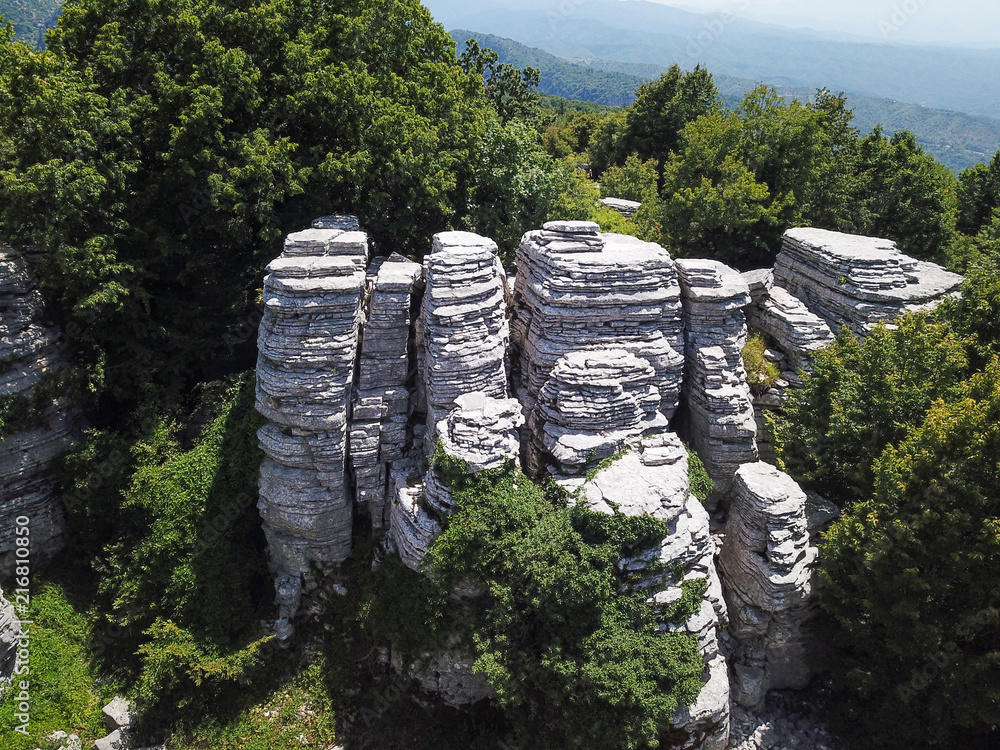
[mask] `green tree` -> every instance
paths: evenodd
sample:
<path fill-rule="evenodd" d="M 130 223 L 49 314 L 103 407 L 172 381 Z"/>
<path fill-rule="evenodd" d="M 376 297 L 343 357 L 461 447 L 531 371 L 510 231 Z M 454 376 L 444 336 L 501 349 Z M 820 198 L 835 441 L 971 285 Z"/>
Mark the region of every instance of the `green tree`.
<path fill-rule="evenodd" d="M 1000 152 L 987 164 L 979 164 L 964 171 L 959 175 L 958 198 L 958 229 L 968 235 L 976 235 L 993 222 L 995 213 L 1000 206 Z"/>
<path fill-rule="evenodd" d="M 956 215 L 956 180 L 953 174 L 919 146 L 913 134 L 905 131 L 886 138 L 879 126 L 859 143 L 857 169 L 859 181 L 856 205 L 855 223 L 860 233 L 895 240 L 904 253 L 923 259 L 943 259 L 954 238 Z"/>
<path fill-rule="evenodd" d="M 876 465 L 874 496 L 850 510 L 828 533 L 823 550 L 821 602 L 833 621 L 830 662 L 837 687 L 847 698 L 844 708 L 858 745 L 881 748 L 943 747 L 995 747 L 1000 717 L 1000 514 L 1000 361 L 994 361 L 985 372 L 973 378 L 956 400 L 934 404 L 920 427 L 896 448 L 889 447 Z"/>
<path fill-rule="evenodd" d="M 95 384 L 126 403 L 140 399 L 143 383 L 183 391 L 211 357 L 225 351 L 224 334 L 252 309 L 265 262 L 279 253 L 282 234 L 306 226 L 311 217 L 336 211 L 357 213 L 380 249 L 421 254 L 433 233 L 449 226 L 468 203 L 471 167 L 485 122 L 482 82 L 459 66 L 453 41 L 416 0 L 357 0 L 335 4 L 290 0 L 245 0 L 224 4 L 210 0 L 141 0 L 136 3 L 84 0 L 67 5 L 44 54 L 13 43 L 8 28 L 0 40 L 0 239 L 13 245 L 38 244 L 46 251 L 39 273 L 58 320 L 72 328 L 71 337 Z"/>
<path fill-rule="evenodd" d="M 898 444 L 913 426 L 919 425 L 935 400 L 952 396 L 968 372 L 967 341 L 954 333 L 946 323 L 932 323 L 917 315 L 906 315 L 895 327 L 877 327 L 861 344 L 845 326 L 833 347 L 817 352 L 812 373 L 804 379 L 803 388 L 792 391 L 782 415 L 772 421 L 773 438 L 782 468 L 803 483 L 844 507 L 868 497 L 873 489 L 874 463 L 888 445 Z"/>
<path fill-rule="evenodd" d="M 499 63 L 499 54 L 490 49 L 481 47 L 475 38 L 470 38 L 466 43 L 466 48 L 459 58 L 460 64 L 467 73 L 474 74 L 483 79 L 487 98 L 505 124 L 513 119 L 530 120 L 537 116 L 540 98 L 536 90 L 540 82 L 540 70 L 529 67 L 521 70 L 508 63 Z"/>
<path fill-rule="evenodd" d="M 626 159 L 625 163 L 620 167 L 610 167 L 602 174 L 600 182 L 600 190 L 602 197 L 614 197 L 646 203 L 652 203 L 658 201 L 657 186 L 658 173 L 656 161 L 652 160 L 641 162 L 638 157 L 632 155 Z"/>
<path fill-rule="evenodd" d="M 676 63 L 657 80 L 645 83 L 638 88 L 636 100 L 626 112 L 624 127 L 615 146 L 615 163 L 621 165 L 629 155 L 636 154 L 641 161 L 655 160 L 661 172 L 667 159 L 679 144 L 681 131 L 690 122 L 718 107 L 718 92 L 711 74 L 699 65 L 692 71 L 684 73 Z"/>

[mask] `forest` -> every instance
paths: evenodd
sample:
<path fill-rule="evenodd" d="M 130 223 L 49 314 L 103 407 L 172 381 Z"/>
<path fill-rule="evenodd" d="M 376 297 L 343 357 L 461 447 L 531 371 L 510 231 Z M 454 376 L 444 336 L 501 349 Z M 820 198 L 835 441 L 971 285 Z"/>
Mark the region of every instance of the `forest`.
<path fill-rule="evenodd" d="M 0 245 L 42 248 L 36 270 L 49 318 L 66 332 L 71 365 L 30 404 L 22 396 L 0 396 L 0 436 L 11 435 L 64 393 L 86 417 L 87 431 L 57 468 L 68 528 L 66 549 L 35 579 L 31 608 L 37 685 L 32 736 L 17 735 L 13 696 L 0 700 L 0 749 L 33 750 L 54 730 L 72 730 L 91 741 L 102 735 L 100 707 L 116 694 L 135 701 L 143 737 L 174 749 L 331 747 L 345 735 L 358 747 L 496 748 L 499 738 L 535 748 L 653 748 L 677 706 L 693 699 L 690 644 L 647 636 L 641 607 L 616 593 L 607 562 L 615 551 L 659 530 L 652 522 L 595 529 L 542 488 L 503 473 L 490 482 L 453 478 L 470 510 L 440 545 L 441 580 L 416 582 L 399 564 L 371 565 L 378 551 L 360 544 L 341 573 L 349 591 L 299 628 L 291 648 L 277 650 L 261 625 L 274 607 L 255 497 L 260 459 L 253 389 L 262 276 L 287 234 L 328 213 L 356 214 L 378 254 L 423 258 L 436 231 L 461 228 L 494 238 L 510 271 L 521 235 L 549 220 L 582 220 L 662 245 L 675 257 L 718 259 L 742 271 L 771 266 L 786 228 L 810 226 L 893 239 L 904 253 L 966 275 L 961 298 L 877 330 L 862 342 L 845 333 L 822 354 L 773 426 L 781 467 L 806 487 L 837 503 L 843 515 L 823 539 L 819 631 L 824 647 L 825 712 L 848 748 L 997 747 L 1000 709 L 1000 156 L 956 174 L 928 154 L 911 132 L 858 131 L 844 96 L 822 89 L 803 102 L 761 86 L 726 108 L 710 70 L 673 68 L 638 87 L 629 106 L 605 108 L 539 94 L 540 71 L 516 67 L 474 40 L 458 46 L 417 0 L 237 0 L 70 0 L 42 49 L 17 41 L 12 23 L 0 28 Z M 450 615 L 446 587 L 471 569 L 487 579 L 498 604 L 471 633 L 500 702 L 463 716 L 399 699 L 403 688 L 377 662 L 379 645 L 392 634 L 418 649 L 440 636 Z M 598 204 L 602 196 L 642 202 L 630 219 Z M 551 663 L 537 659 L 539 631 L 555 654 Z M 610 652 L 634 667 L 625 675 L 608 665 Z M 656 672 L 671 675 L 669 693 L 656 692 Z"/>

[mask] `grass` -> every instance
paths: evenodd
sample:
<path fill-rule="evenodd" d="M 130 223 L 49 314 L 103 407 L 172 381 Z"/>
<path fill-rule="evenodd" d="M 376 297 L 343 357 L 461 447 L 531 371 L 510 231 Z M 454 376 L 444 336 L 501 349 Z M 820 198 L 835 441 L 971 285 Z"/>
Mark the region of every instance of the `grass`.
<path fill-rule="evenodd" d="M 94 666 L 89 647 L 92 630 L 92 615 L 75 603 L 69 589 L 56 581 L 40 580 L 35 586 L 28 613 L 23 619 L 34 621 L 29 627 L 30 658 L 29 669 L 30 715 L 29 732 L 26 736 L 15 731 L 19 723 L 15 718 L 17 691 L 11 690 L 0 704 L 0 750 L 28 750 L 46 746 L 46 739 L 52 732 L 60 730 L 81 736 L 84 747 L 90 747 L 94 740 L 106 735 L 101 716 L 101 709 L 115 694 L 114 685 L 100 675 Z"/>
<path fill-rule="evenodd" d="M 742 351 L 742 355 L 750 387 L 754 394 L 759 395 L 765 392 L 773 386 L 780 377 L 780 372 L 776 365 L 765 357 L 767 346 L 764 337 L 758 333 L 754 333 L 749 336 L 748 342 Z"/>

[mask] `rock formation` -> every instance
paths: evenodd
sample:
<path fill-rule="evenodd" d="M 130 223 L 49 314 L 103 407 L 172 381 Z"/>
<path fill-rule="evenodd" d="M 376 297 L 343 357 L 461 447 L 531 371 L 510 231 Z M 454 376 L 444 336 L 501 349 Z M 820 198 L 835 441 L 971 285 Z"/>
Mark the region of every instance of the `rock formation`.
<path fill-rule="evenodd" d="M 344 561 L 352 549 L 353 509 L 346 474 L 348 407 L 352 396 L 368 247 L 366 234 L 335 229 L 310 229 L 287 236 L 283 254 L 269 265 L 263 293 L 265 311 L 259 333 L 259 356 L 257 374 L 257 410 L 270 421 L 257 433 L 266 456 L 261 467 L 259 505 L 275 574 L 279 605 L 278 633 L 285 636 L 289 620 L 299 605 L 301 578 L 313 563 L 325 568 Z"/>
<path fill-rule="evenodd" d="M 835 331 L 846 325 L 859 336 L 866 336 L 878 323 L 889 323 L 905 312 L 929 309 L 943 297 L 956 291 L 962 283 L 963 278 L 931 263 L 918 261 L 901 253 L 893 241 L 838 233 L 814 228 L 800 228 L 787 231 L 774 268 L 775 282 L 800 300 Z"/>
<path fill-rule="evenodd" d="M 683 365 L 683 341 L 680 295 L 674 261 L 661 246 L 621 235 L 598 234 L 599 225 L 587 222 L 550 222 L 541 230 L 529 232 L 523 238 L 517 254 L 517 274 L 514 292 L 515 316 L 511 331 L 520 359 L 520 399 L 530 411 L 557 364 L 567 354 L 581 351 L 622 350 L 649 363 L 654 373 L 651 385 L 659 393 L 661 414 L 669 420 L 678 406 Z"/>
<path fill-rule="evenodd" d="M 633 217 L 643 205 L 639 202 L 617 198 L 610 197 L 600 199 L 599 203 L 604 206 L 613 210 L 621 214 L 627 218 Z"/>
<path fill-rule="evenodd" d="M 66 342 L 60 339 L 59 330 L 41 323 L 43 302 L 32 271 L 34 256 L 31 250 L 19 252 L 9 248 L 0 248 L 0 396 L 5 401 L 6 423 L 0 446 L 0 575 L 13 573 L 16 519 L 22 517 L 29 519 L 31 564 L 36 567 L 61 549 L 65 524 L 61 504 L 54 494 L 54 483 L 48 473 L 52 462 L 69 448 L 76 432 L 77 417 L 58 381 L 59 370 L 66 364 Z"/>
<path fill-rule="evenodd" d="M 0 696 L 1 698 L 11 680 L 15 666 L 18 640 L 21 631 L 19 621 L 13 605 L 4 598 L 2 590 L 0 590 Z"/>
<path fill-rule="evenodd" d="M 421 342 L 421 373 L 426 392 L 428 429 L 425 445 L 428 453 L 432 450 L 437 424 L 451 412 L 460 396 L 477 392 L 501 399 L 508 397 L 508 345 L 510 334 L 506 311 L 506 278 L 495 241 L 467 232 L 445 232 L 435 235 L 431 252 L 423 259 L 427 286 L 423 304 L 419 334 Z"/>
<path fill-rule="evenodd" d="M 773 281 L 772 273 L 767 270 L 766 274 L 759 272 L 752 272 L 742 275 L 751 290 L 752 303 L 746 306 L 744 310 L 749 328 L 764 335 L 773 346 L 778 348 L 793 371 L 810 371 L 814 352 L 835 342 L 835 336 L 826 322 L 807 308 L 804 304 L 782 287 L 766 283 L 769 275 Z"/>
<path fill-rule="evenodd" d="M 397 255 L 373 262 L 368 272 L 370 281 L 365 307 L 366 314 L 359 357 L 358 382 L 354 395 L 350 426 L 350 452 L 355 484 L 355 497 L 359 508 L 367 508 L 376 534 L 382 533 L 387 523 L 387 479 L 393 462 L 403 459 L 409 447 L 411 434 L 410 419 L 412 409 L 410 388 L 411 368 L 415 366 L 415 354 L 412 350 L 410 334 L 415 297 L 422 284 L 422 267 Z"/>
<path fill-rule="evenodd" d="M 690 494 L 687 452 L 677 435 L 662 433 L 632 444 L 626 453 L 584 483 L 578 494 L 594 512 L 631 516 L 650 515 L 667 523 L 671 531 L 658 548 L 636 551 L 632 557 L 619 561 L 619 571 L 631 589 L 646 592 L 650 604 L 662 615 L 683 596 L 682 584 L 703 579 L 707 581 L 707 590 L 698 612 L 682 623 L 662 623 L 662 629 L 687 632 L 697 637 L 705 666 L 704 687 L 695 704 L 679 711 L 671 737 L 674 747 L 702 750 L 720 750 L 727 746 L 729 734 L 729 681 L 725 659 L 719 651 L 718 633 L 727 621 L 726 607 L 714 562 L 715 547 L 710 535 L 708 513 L 699 501 Z M 579 479 L 559 482 L 569 488 L 579 486 Z"/>
<path fill-rule="evenodd" d="M 810 647 L 802 626 L 811 615 L 814 567 L 819 551 L 811 545 L 806 512 L 807 496 L 790 477 L 764 462 L 742 466 L 735 477 L 731 510 L 719 561 L 730 620 L 729 631 L 738 645 L 731 657 L 733 702 L 750 711 L 763 710 L 766 693 L 773 689 L 804 688 L 813 675 L 805 658 Z"/>
<path fill-rule="evenodd" d="M 685 394 L 690 442 L 701 458 L 714 485 L 708 504 L 711 511 L 728 498 L 733 477 L 740 466 L 757 460 L 756 425 L 751 395 L 741 353 L 747 342 L 747 326 L 742 310 L 750 301 L 749 287 L 739 273 L 718 261 L 706 260 L 677 260 L 685 319 L 686 353 Z"/>

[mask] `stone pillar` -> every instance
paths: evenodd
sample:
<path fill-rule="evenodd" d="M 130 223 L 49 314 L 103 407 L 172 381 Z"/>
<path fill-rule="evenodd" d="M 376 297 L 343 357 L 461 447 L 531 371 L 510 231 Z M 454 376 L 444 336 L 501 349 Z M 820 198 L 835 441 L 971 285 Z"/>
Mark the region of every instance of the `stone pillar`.
<path fill-rule="evenodd" d="M 53 556 L 62 548 L 65 525 L 62 507 L 54 492 L 54 482 L 48 473 L 52 463 L 70 447 L 77 431 L 78 415 L 71 409 L 67 393 L 52 391 L 53 381 L 66 363 L 66 347 L 57 329 L 42 324 L 43 302 L 31 266 L 30 253 L 0 246 L 0 396 L 19 400 L 27 417 L 23 423 L 6 426 L 7 432 L 0 441 L 0 575 L 14 575 L 17 520 L 20 516 L 28 519 L 31 543 L 30 552 L 34 567 Z"/>
<path fill-rule="evenodd" d="M 706 504 L 711 512 L 728 498 L 736 470 L 743 464 L 757 461 L 758 455 L 755 439 L 757 430 L 751 394 L 741 353 L 747 342 L 746 320 L 741 309 L 751 302 L 749 288 L 739 273 L 718 261 L 682 259 L 677 261 L 685 317 L 686 361 L 684 396 L 688 420 L 687 429 L 690 441 L 704 463 L 715 487 Z"/>
<path fill-rule="evenodd" d="M 802 625 L 812 616 L 811 596 L 814 586 L 813 575 L 819 550 L 810 545 L 806 495 L 790 477 L 764 462 L 742 466 L 735 477 L 731 510 L 719 563 L 730 620 L 729 630 L 738 645 L 731 657 L 733 700 L 748 711 L 761 711 L 767 691 L 774 689 L 803 689 L 814 675 L 806 659 L 811 647 Z"/>
<path fill-rule="evenodd" d="M 350 452 L 355 484 L 355 496 L 358 506 L 368 508 L 375 536 L 380 536 L 387 524 L 387 478 L 393 462 L 403 458 L 408 449 L 411 433 L 409 422 L 412 410 L 410 389 L 411 367 L 410 335 L 413 301 L 422 284 L 422 270 L 420 265 L 395 254 L 388 258 L 375 261 L 369 269 L 370 289 L 367 299 L 358 370 L 359 381 L 354 395 L 350 426 Z"/>
<path fill-rule="evenodd" d="M 256 407 L 270 421 L 257 433 L 266 456 L 261 466 L 259 506 L 278 592 L 279 614 L 277 630 L 283 638 L 291 632 L 289 623 L 301 598 L 301 577 L 315 564 L 322 568 L 338 565 L 349 556 L 352 546 L 353 508 L 346 473 L 348 406 L 352 397 L 368 248 L 366 234 L 335 229 L 310 229 L 287 236 L 283 254 L 269 265 L 263 291 L 264 313 L 260 328 Z"/>

